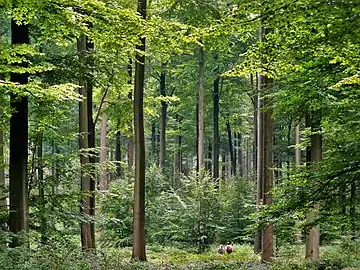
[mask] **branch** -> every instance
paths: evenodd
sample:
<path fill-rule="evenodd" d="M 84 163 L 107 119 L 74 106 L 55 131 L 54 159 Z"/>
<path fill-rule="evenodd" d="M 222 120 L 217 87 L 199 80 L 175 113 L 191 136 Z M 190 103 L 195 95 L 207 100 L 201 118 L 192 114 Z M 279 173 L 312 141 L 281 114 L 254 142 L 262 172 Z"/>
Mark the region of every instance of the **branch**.
<path fill-rule="evenodd" d="M 114 69 L 113 69 L 109 79 L 106 87 L 101 100 L 98 111 L 97 112 L 96 116 L 93 123 L 94 127 L 96 125 L 96 121 L 97 122 L 100 115 L 101 110 L 104 103 L 109 89 L 114 76 Z"/>

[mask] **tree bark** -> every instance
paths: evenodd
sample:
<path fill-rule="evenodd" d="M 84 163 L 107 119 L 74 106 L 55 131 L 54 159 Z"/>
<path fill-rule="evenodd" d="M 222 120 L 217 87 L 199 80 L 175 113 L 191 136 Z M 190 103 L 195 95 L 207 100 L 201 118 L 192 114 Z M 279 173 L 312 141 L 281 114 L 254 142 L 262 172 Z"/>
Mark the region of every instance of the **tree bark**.
<path fill-rule="evenodd" d="M 356 183 L 354 182 L 351 183 L 350 198 L 350 210 L 349 208 L 351 227 L 351 234 L 353 240 L 355 238 L 356 230 L 356 193 Z"/>
<path fill-rule="evenodd" d="M 107 156 L 107 128 L 108 118 L 106 112 L 103 112 L 102 117 L 101 123 L 100 140 L 100 180 L 99 178 L 100 191 L 104 191 L 108 189 L 107 170 L 106 166 Z M 116 159 L 120 158 L 121 161 L 121 159 L 120 144 L 120 134 L 118 131 L 116 134 Z M 120 178 L 121 170 L 121 165 L 117 163 L 117 173 Z M 107 107 L 107 103 L 105 102 L 103 106 L 104 111 L 105 111 Z"/>
<path fill-rule="evenodd" d="M 167 113 L 167 104 L 165 101 L 161 101 L 161 122 L 160 143 L 160 169 L 164 172 L 165 167 L 166 153 L 166 133 Z M 160 75 L 160 94 L 162 97 L 166 97 L 166 86 L 165 82 L 166 76 L 164 68 L 164 65 L 162 65 L 162 69 L 163 69 Z"/>
<path fill-rule="evenodd" d="M 122 170 L 121 163 L 122 159 L 121 142 L 121 134 L 119 130 L 116 133 L 116 140 L 115 155 L 115 159 L 117 163 L 116 166 L 116 173 L 118 178 L 120 179 L 122 176 Z M 106 123 L 108 120 L 109 119 L 106 119 Z M 107 133 L 107 129 L 106 131 L 102 130 Z M 107 127 L 107 124 L 106 125 Z M 103 125 L 102 126 L 103 128 Z M 100 158 L 101 160 L 101 157 Z"/>
<path fill-rule="evenodd" d="M 10 121 L 10 162 L 9 166 L 10 182 L 10 222 L 9 220 L 10 231 L 15 234 L 22 232 L 28 232 L 28 177 L 27 173 L 28 159 L 28 100 L 26 96 L 19 96 L 11 92 L 10 99 L 10 104 L 12 111 Z M 18 25 L 13 19 L 11 22 L 12 40 L 12 44 L 29 44 L 29 30 L 28 25 L 24 24 Z M 11 73 L 11 81 L 17 83 L 24 84 L 28 83 L 28 73 L 17 74 Z M 13 248 L 22 244 L 27 244 L 27 241 L 23 241 L 18 237 L 14 237 L 9 245 Z M 27 63 L 22 63 L 20 66 L 27 67 Z"/>
<path fill-rule="evenodd" d="M 212 175 L 213 179 L 218 179 L 219 177 L 219 145 L 220 141 L 219 130 L 219 85 L 220 77 L 218 76 L 217 75 L 214 81 L 213 104 L 213 145 L 212 166 L 213 166 Z"/>
<path fill-rule="evenodd" d="M 48 239 L 47 234 L 47 223 L 45 213 L 45 208 L 46 206 L 45 195 L 44 176 L 42 158 L 43 160 L 43 138 L 42 134 L 39 134 L 38 156 L 38 181 L 39 193 L 40 207 L 41 205 L 40 214 L 40 222 L 41 240 L 41 244 L 44 244 L 43 245 L 47 244 Z"/>
<path fill-rule="evenodd" d="M 0 125 L 0 190 L 4 190 L 5 188 L 5 168 L 4 149 L 4 142 L 5 144 L 4 137 L 4 132 L 2 127 Z M 6 207 L 6 198 L 2 199 L 0 199 L 0 209 Z M 3 113 L 1 109 L 0 110 L 0 117 L 4 116 L 3 115 Z M 0 195 L 1 197 L 6 194 L 1 193 Z"/>
<path fill-rule="evenodd" d="M 174 180 L 173 187 L 176 188 L 180 179 L 180 173 L 182 169 L 181 167 L 182 163 L 181 150 L 182 139 L 180 125 L 180 120 L 178 115 L 176 115 L 177 129 L 177 133 L 175 136 L 175 147 L 174 160 Z"/>
<path fill-rule="evenodd" d="M 310 161 L 312 164 L 310 169 L 314 171 L 318 170 L 318 166 L 316 163 L 322 160 L 322 137 L 320 133 L 321 129 L 321 125 L 320 118 L 316 113 L 313 113 L 309 116 L 307 116 L 306 125 L 311 127 L 311 133 L 310 139 L 311 143 L 310 150 L 308 154 L 308 158 L 310 155 Z M 313 260 L 319 259 L 320 235 L 320 227 L 317 225 L 309 230 L 306 239 L 306 256 L 305 254 L 306 259 L 315 259 Z M 319 209 L 319 203 L 314 203 L 314 210 L 310 212 L 306 215 L 308 224 L 309 223 L 313 222 L 316 217 L 317 213 L 316 213 Z"/>
<path fill-rule="evenodd" d="M 129 134 L 127 146 L 127 157 L 128 167 L 129 171 L 132 171 L 133 167 L 134 159 L 134 144 L 133 127 L 133 121 L 131 121 L 129 128 Z M 132 62 L 130 58 L 128 66 L 128 74 L 129 78 L 128 83 L 130 86 L 132 83 Z M 130 90 L 128 94 L 128 98 L 129 98 L 131 102 L 133 102 L 132 91 Z"/>
<path fill-rule="evenodd" d="M 257 165 L 258 169 L 258 198 L 257 203 L 260 203 L 259 199 L 262 198 L 262 204 L 267 205 L 272 204 L 272 198 L 271 191 L 273 183 L 273 173 L 272 169 L 273 165 L 273 127 L 274 129 L 270 100 L 266 93 L 270 88 L 273 82 L 273 80 L 258 73 L 258 101 L 259 99 L 258 107 L 260 111 L 258 113 L 258 161 Z M 262 251 L 261 258 L 262 261 L 270 261 L 273 256 L 273 224 L 269 222 L 264 229 L 261 238 L 261 247 Z M 263 42 L 266 40 L 266 31 L 264 28 L 260 28 L 260 41 Z"/>
<path fill-rule="evenodd" d="M 93 203 L 92 196 L 94 196 L 92 180 L 89 174 L 84 172 L 84 167 L 89 166 L 90 162 L 89 153 L 84 151 L 90 147 L 89 139 L 92 127 L 89 123 L 89 118 L 93 118 L 89 114 L 89 98 L 90 96 L 88 92 L 86 80 L 86 76 L 84 76 L 80 82 L 79 94 L 83 97 L 83 101 L 79 102 L 79 131 L 80 135 L 79 142 L 80 157 L 81 171 L 81 189 L 82 193 L 81 206 L 81 212 L 85 217 L 87 219 L 93 215 L 93 209 L 92 211 Z M 81 241 L 83 250 L 87 250 L 95 248 L 95 243 L 92 222 L 86 220 L 81 222 Z M 78 40 L 78 48 L 79 58 L 81 62 L 85 63 L 85 55 L 87 48 L 86 36 L 82 35 Z"/>
<path fill-rule="evenodd" d="M 236 176 L 236 161 L 235 161 L 233 148 L 232 135 L 231 129 L 229 121 L 227 121 L 226 124 L 227 131 L 228 137 L 229 150 L 231 166 L 231 174 L 234 176 Z"/>
<path fill-rule="evenodd" d="M 137 53 L 136 57 L 135 78 L 134 98 L 135 132 L 135 176 L 134 199 L 133 222 L 133 241 L 132 258 L 142 261 L 146 261 L 145 238 L 145 152 L 144 129 L 143 102 L 144 88 L 145 58 L 144 54 L 145 50 L 145 37 L 141 37 L 139 45 L 137 45 L 137 50 L 143 53 L 142 54 Z M 144 20 L 146 20 L 146 0 L 138 0 L 138 11 Z"/>
<path fill-rule="evenodd" d="M 301 148 L 299 147 L 300 143 L 300 124 L 298 123 L 295 128 L 295 141 L 296 145 L 295 152 L 295 162 L 297 166 L 300 166 L 301 164 Z"/>
<path fill-rule="evenodd" d="M 198 123 L 199 127 L 198 130 L 199 134 L 198 139 L 198 163 L 200 175 L 203 173 L 204 167 L 205 166 L 204 159 L 204 145 L 205 137 L 204 116 L 204 98 L 205 94 L 204 87 L 205 77 L 204 56 L 204 51 L 203 47 L 199 47 L 199 89 L 198 110 Z"/>
<path fill-rule="evenodd" d="M 199 162 L 199 105 L 197 101 L 196 108 L 196 172 L 199 173 L 199 167 L 200 169 Z"/>

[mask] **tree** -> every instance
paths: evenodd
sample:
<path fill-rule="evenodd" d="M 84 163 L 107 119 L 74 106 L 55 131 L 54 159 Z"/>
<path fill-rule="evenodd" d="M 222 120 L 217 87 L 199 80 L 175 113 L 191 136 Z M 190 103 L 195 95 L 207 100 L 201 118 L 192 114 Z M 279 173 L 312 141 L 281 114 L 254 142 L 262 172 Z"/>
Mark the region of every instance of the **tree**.
<path fill-rule="evenodd" d="M 12 108 L 12 112 L 10 120 L 10 162 L 9 166 L 10 182 L 10 219 L 9 226 L 12 233 L 17 234 L 21 232 L 28 232 L 29 227 L 28 198 L 28 179 L 27 175 L 28 157 L 28 99 L 25 95 L 16 94 L 12 92 L 10 98 L 10 107 Z M 25 23 L 20 23 L 14 19 L 11 20 L 11 28 L 12 36 L 11 40 L 14 47 L 23 44 L 29 44 L 29 26 Z M 28 73 L 11 73 L 11 81 L 25 86 L 28 82 Z M 26 243 L 18 237 L 14 237 L 10 246 L 15 247 L 20 245 Z M 28 67 L 26 59 L 19 65 L 23 67 Z"/>
<path fill-rule="evenodd" d="M 213 153 L 212 158 L 213 158 L 212 162 L 213 168 L 212 170 L 213 174 L 213 179 L 218 179 L 219 177 L 219 152 L 220 148 L 219 146 L 220 142 L 219 129 L 219 85 L 220 77 L 217 75 L 214 81 L 213 94 Z"/>
<path fill-rule="evenodd" d="M 161 168 L 163 172 L 165 168 L 166 150 L 166 133 L 167 113 L 167 105 L 166 101 L 161 101 L 161 119 L 160 140 L 160 156 L 159 160 L 160 168 Z M 166 96 L 166 86 L 165 81 L 166 77 L 165 68 L 165 64 L 162 64 L 162 70 L 160 76 L 160 93 L 161 97 L 165 98 Z"/>
<path fill-rule="evenodd" d="M 89 115 L 89 107 L 88 103 L 91 102 L 89 93 L 91 90 L 87 88 L 87 83 L 86 76 L 84 72 L 80 82 L 79 94 L 82 96 L 83 100 L 79 102 L 79 129 L 80 137 L 79 141 L 80 159 L 80 163 L 82 168 L 81 177 L 81 190 L 82 194 L 80 211 L 84 216 L 81 222 L 81 241 L 83 250 L 87 250 L 95 248 L 94 229 L 92 223 L 94 223 L 88 219 L 93 215 L 93 202 L 91 198 L 93 196 L 92 179 L 91 175 L 86 170 L 90 163 L 89 152 L 87 152 L 89 147 L 89 135 L 90 137 L 89 129 L 93 125 L 89 125 L 89 117 L 92 119 Z M 85 67 L 86 65 L 85 59 L 87 50 L 87 39 L 85 35 L 81 35 L 78 39 L 77 43 L 80 63 Z"/>
<path fill-rule="evenodd" d="M 135 176 L 134 199 L 133 222 L 133 241 L 132 258 L 144 261 L 146 260 L 145 241 L 145 153 L 143 105 L 145 65 L 145 37 L 140 37 L 140 43 L 137 47 L 138 52 L 136 56 L 135 71 L 134 105 L 134 115 L 135 143 Z M 143 20 L 146 20 L 146 0 L 138 0 L 138 12 L 141 16 Z"/>

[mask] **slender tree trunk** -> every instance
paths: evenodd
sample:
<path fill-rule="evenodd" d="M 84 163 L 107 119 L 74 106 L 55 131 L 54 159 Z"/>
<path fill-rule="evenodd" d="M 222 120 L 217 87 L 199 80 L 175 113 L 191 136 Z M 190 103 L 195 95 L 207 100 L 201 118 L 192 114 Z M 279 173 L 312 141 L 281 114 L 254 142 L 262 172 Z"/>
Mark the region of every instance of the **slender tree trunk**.
<path fill-rule="evenodd" d="M 314 113 L 309 116 L 307 116 L 306 123 L 308 127 L 308 124 L 311 128 L 312 133 L 310 138 L 311 142 L 310 153 L 309 152 L 310 158 L 311 163 L 315 163 L 322 160 L 322 137 L 320 133 L 321 128 L 320 125 L 320 117 Z M 319 259 L 320 235 L 320 226 L 316 226 L 311 228 L 307 235 L 306 240 L 306 259 Z M 307 222 L 312 222 L 316 217 L 316 213 L 319 209 L 319 203 L 314 203 L 314 210 L 307 214 Z M 311 170 L 315 171 L 319 169 L 317 164 L 311 164 Z"/>
<path fill-rule="evenodd" d="M 244 177 L 245 167 L 244 161 L 243 146 L 242 147 L 243 141 L 242 136 L 239 132 L 238 134 L 238 155 L 239 173 L 240 177 Z"/>
<path fill-rule="evenodd" d="M 254 90 L 253 91 L 254 95 L 253 96 L 253 108 L 254 128 L 254 132 L 253 151 L 253 167 L 254 181 L 256 184 L 257 174 L 257 151 L 258 143 L 257 141 L 258 137 L 257 132 L 258 134 L 257 128 L 258 130 L 258 123 L 257 125 L 258 117 L 258 97 L 257 80 L 254 81 L 256 81 L 254 84 L 253 74 L 250 74 L 250 82 L 251 86 Z"/>
<path fill-rule="evenodd" d="M 231 171 L 233 176 L 236 176 L 236 162 L 234 156 L 233 146 L 232 137 L 231 129 L 229 121 L 227 121 L 226 124 L 228 136 L 229 149 L 230 157 L 231 167 Z"/>
<path fill-rule="evenodd" d="M 272 169 L 273 165 L 273 124 L 272 113 L 270 109 L 267 109 L 264 113 L 264 138 L 263 136 L 264 143 L 264 149 L 263 153 L 264 157 L 263 171 L 263 194 L 262 196 L 264 205 L 270 205 L 272 202 L 272 198 L 271 191 L 273 183 L 273 173 Z M 269 261 L 273 256 L 273 224 L 269 223 L 265 228 L 263 232 L 262 239 L 262 261 Z M 272 80 L 265 77 L 259 81 L 264 83 L 263 87 L 268 87 L 272 84 Z M 269 108 L 269 100 L 265 99 L 264 104 L 265 108 Z"/>
<path fill-rule="evenodd" d="M 220 152 L 222 152 L 222 179 L 225 180 L 226 178 L 226 152 L 224 149 Z"/>
<path fill-rule="evenodd" d="M 301 164 L 301 148 L 299 147 L 300 143 L 300 124 L 298 123 L 295 128 L 295 141 L 296 145 L 295 152 L 295 161 L 297 166 L 300 166 Z"/>
<path fill-rule="evenodd" d="M 99 178 L 100 191 L 103 191 L 108 189 L 107 168 L 106 169 L 107 153 L 107 128 L 108 118 L 106 114 L 106 112 L 103 112 L 102 117 L 101 123 L 100 140 L 100 180 Z M 120 144 L 120 135 L 119 130 L 116 134 L 116 159 L 120 159 L 121 160 Z M 117 173 L 120 178 L 121 172 L 121 165 L 117 163 Z M 106 101 L 103 106 L 104 111 L 106 110 L 107 106 L 107 105 Z"/>
<path fill-rule="evenodd" d="M 350 215 L 351 229 L 351 234 L 353 239 L 355 238 L 356 230 L 356 192 L 356 183 L 354 182 L 351 183 L 350 200 L 350 212 L 349 210 Z"/>
<path fill-rule="evenodd" d="M 129 128 L 129 134 L 127 146 L 127 155 L 128 167 L 129 171 L 132 171 L 134 162 L 134 146 L 133 127 L 133 121 L 131 121 Z M 131 85 L 132 83 L 132 62 L 130 58 L 128 68 L 128 73 L 129 77 L 128 84 Z M 128 94 L 128 98 L 129 98 L 131 102 L 133 102 L 132 91 L 130 90 Z"/>
<path fill-rule="evenodd" d="M 0 190 L 4 190 L 5 186 L 5 168 L 4 149 L 4 142 L 5 144 L 4 137 L 4 132 L 2 127 L 0 125 Z M 6 198 L 2 199 L 0 199 L 0 209 L 3 209 L 5 206 L 6 208 Z M 3 115 L 3 113 L 1 109 L 0 110 L 0 117 L 4 116 Z M 0 195 L 1 197 L 6 194 L 1 193 Z"/>
<path fill-rule="evenodd" d="M 12 111 L 10 121 L 10 162 L 9 166 L 10 184 L 9 190 L 10 198 L 10 219 L 9 223 L 10 231 L 15 234 L 22 232 L 28 232 L 28 177 L 27 173 L 28 159 L 28 100 L 26 96 L 19 96 L 13 93 L 10 96 L 10 104 Z M 18 25 L 13 19 L 11 22 L 12 40 L 12 44 L 29 44 L 29 29 L 27 24 Z M 16 74 L 12 73 L 11 76 L 11 81 L 17 83 L 24 84 L 28 83 L 28 73 Z M 14 236 L 10 245 L 12 248 L 28 242 Z M 27 63 L 23 63 L 20 65 L 27 67 Z"/>
<path fill-rule="evenodd" d="M 156 153 L 157 152 L 156 149 L 157 140 L 156 127 L 155 122 L 152 122 L 151 127 L 151 152 L 152 160 L 154 163 L 157 159 L 158 161 L 158 157 Z"/>
<path fill-rule="evenodd" d="M 86 67 L 86 75 L 85 79 L 86 81 L 85 85 L 87 97 L 87 109 L 88 131 L 88 145 L 90 149 L 95 149 L 95 124 L 93 120 L 93 77 L 93 73 L 94 63 L 91 54 L 94 48 L 94 43 L 90 41 L 89 37 L 85 37 L 86 47 L 86 53 L 87 55 L 85 59 Z M 94 150 L 90 150 L 89 163 L 91 164 L 90 183 L 90 216 L 93 217 L 95 216 L 95 201 L 96 181 L 96 177 L 94 173 L 95 166 L 96 160 L 96 154 Z M 92 244 L 92 248 L 95 248 L 95 226 L 94 221 L 90 221 L 91 235 L 93 243 Z M 92 23 L 89 23 L 89 28 L 93 27 Z"/>
<path fill-rule="evenodd" d="M 261 204 L 263 191 L 263 177 L 264 157 L 264 119 L 263 104 L 262 97 L 260 94 L 260 87 L 263 87 L 260 83 L 260 74 L 258 74 L 258 84 L 257 82 L 258 87 L 257 100 L 256 102 L 257 106 L 257 129 L 256 127 L 257 133 L 256 135 L 257 139 L 257 155 L 256 168 L 257 166 L 256 181 L 257 190 L 256 197 L 256 203 L 257 207 L 256 209 L 257 213 Z M 261 230 L 257 230 L 255 237 L 255 245 L 254 249 L 255 253 L 261 253 Z"/>
<path fill-rule="evenodd" d="M 196 163 L 196 172 L 199 173 L 199 167 L 200 169 L 199 162 L 199 106 L 197 102 L 196 107 L 196 156 L 197 154 Z"/>
<path fill-rule="evenodd" d="M 160 143 L 160 167 L 163 172 L 164 172 L 165 167 L 166 153 L 166 133 L 167 113 L 167 104 L 165 101 L 161 101 L 161 122 Z M 166 74 L 165 75 L 164 65 L 162 65 L 162 69 L 163 69 L 160 76 L 160 94 L 162 97 L 166 97 L 166 86 L 165 82 Z"/>
<path fill-rule="evenodd" d="M 45 245 L 45 243 L 46 245 L 48 240 L 47 233 L 47 223 L 45 213 L 46 202 L 45 199 L 44 175 L 43 168 L 43 161 L 42 163 L 43 155 L 43 143 L 42 134 L 39 134 L 38 158 L 38 176 L 39 196 L 41 208 L 40 211 L 40 222 L 41 240 L 41 244 Z"/>
<path fill-rule="evenodd" d="M 210 138 L 208 141 L 207 160 L 206 164 L 207 162 L 206 171 L 210 174 L 208 175 L 212 175 L 212 142 Z"/>
<path fill-rule="evenodd" d="M 122 159 L 121 142 L 121 134 L 119 130 L 116 133 L 116 138 L 115 155 L 115 159 L 117 163 L 116 166 L 116 173 L 118 178 L 120 179 L 122 176 L 122 170 L 121 163 Z M 106 129 L 107 127 L 107 122 L 108 120 L 106 115 L 106 117 Z M 101 129 L 102 131 L 107 133 L 107 128 L 105 132 L 105 130 Z M 103 122 L 102 124 L 102 129 L 103 127 Z M 105 142 L 106 144 L 106 139 Z"/>
<path fill-rule="evenodd" d="M 181 148 L 182 140 L 180 126 L 180 120 L 178 115 L 176 115 L 177 129 L 177 133 L 175 136 L 175 147 L 176 147 L 174 155 L 174 180 L 173 187 L 176 188 L 180 179 L 181 165 Z"/>
<path fill-rule="evenodd" d="M 259 102 L 258 107 L 260 111 L 258 113 L 258 161 L 257 165 L 258 169 L 258 198 L 257 203 L 260 203 L 259 199 L 261 198 L 264 205 L 268 205 L 272 203 L 272 198 L 271 191 L 273 183 L 273 173 L 272 169 L 273 165 L 273 121 L 270 101 L 266 94 L 273 82 L 271 79 L 258 73 L 258 96 Z M 262 261 L 270 261 L 273 256 L 273 223 L 268 223 L 263 231 L 261 239 L 261 246 L 262 252 L 261 257 Z M 260 28 L 260 41 L 263 42 L 266 40 L 266 32 L 264 28 Z"/>
<path fill-rule="evenodd" d="M 83 97 L 83 101 L 79 102 L 79 127 L 80 137 L 79 141 L 80 157 L 80 163 L 82 168 L 81 179 L 81 189 L 82 193 L 81 206 L 81 212 L 85 217 L 85 219 L 89 218 L 93 213 L 92 206 L 93 208 L 93 202 L 92 197 L 94 194 L 92 191 L 92 180 L 89 174 L 84 172 L 84 167 L 88 166 L 90 162 L 89 153 L 85 153 L 85 149 L 88 149 L 90 145 L 89 142 L 90 133 L 89 128 L 93 128 L 89 123 L 89 99 L 88 101 L 89 96 L 86 81 L 86 75 L 80 82 L 79 94 Z M 95 242 L 93 230 L 92 222 L 87 220 L 81 222 L 81 235 L 82 249 L 87 250 L 95 248 Z M 86 36 L 82 35 L 78 40 L 78 49 L 80 61 L 84 63 L 85 59 L 84 59 L 87 48 Z"/>
<path fill-rule="evenodd" d="M 199 134 L 198 141 L 198 161 L 199 171 L 201 175 L 205 165 L 204 160 L 204 149 L 205 135 L 204 118 L 205 120 L 204 111 L 204 97 L 205 93 L 204 88 L 205 75 L 204 58 L 204 52 L 203 47 L 199 47 L 199 89 L 198 110 L 198 123 L 199 127 L 198 130 Z"/>
<path fill-rule="evenodd" d="M 220 141 L 219 130 L 219 83 L 220 77 L 218 76 L 217 75 L 214 81 L 213 104 L 213 150 L 212 163 L 213 167 L 212 174 L 213 179 L 218 179 L 219 177 L 219 145 Z"/>
<path fill-rule="evenodd" d="M 137 53 L 136 58 L 135 76 L 134 103 L 135 126 L 134 124 L 135 132 L 135 181 L 134 194 L 133 227 L 133 241 L 132 258 L 142 261 L 146 261 L 145 238 L 145 151 L 144 128 L 143 101 L 144 89 L 145 61 L 145 55 Z M 146 20 L 146 0 L 138 0 L 138 11 L 144 20 Z M 145 52 L 145 36 L 140 39 L 140 45 L 137 45 L 137 50 L 141 52 Z"/>

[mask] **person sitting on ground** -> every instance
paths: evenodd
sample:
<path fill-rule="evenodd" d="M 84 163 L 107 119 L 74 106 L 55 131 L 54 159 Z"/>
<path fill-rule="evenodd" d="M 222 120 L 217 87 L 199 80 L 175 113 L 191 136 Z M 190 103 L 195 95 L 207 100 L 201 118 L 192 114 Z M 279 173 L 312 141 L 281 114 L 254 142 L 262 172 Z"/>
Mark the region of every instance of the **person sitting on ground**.
<path fill-rule="evenodd" d="M 225 251 L 224 250 L 223 245 L 220 245 L 220 246 L 217 252 L 218 254 L 223 255 Z"/>
<path fill-rule="evenodd" d="M 225 248 L 225 250 L 227 254 L 231 254 L 232 253 L 232 249 L 231 242 L 227 242 L 227 244 Z"/>

